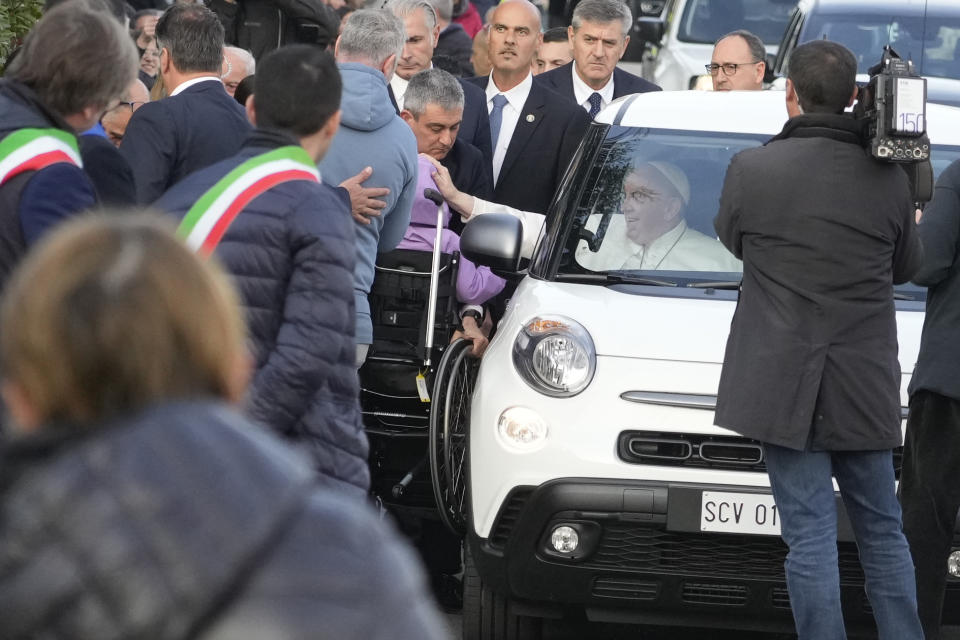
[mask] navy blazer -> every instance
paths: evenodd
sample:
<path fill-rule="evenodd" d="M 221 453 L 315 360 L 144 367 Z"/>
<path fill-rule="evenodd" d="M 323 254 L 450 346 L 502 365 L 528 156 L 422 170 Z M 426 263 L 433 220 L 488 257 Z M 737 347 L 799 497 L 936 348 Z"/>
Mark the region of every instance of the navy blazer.
<path fill-rule="evenodd" d="M 205 81 L 188 88 L 178 95 L 145 104 L 136 111 L 128 124 L 120 150 L 133 169 L 137 192 L 137 201 L 141 204 L 151 204 L 172 186 L 191 173 L 225 159 L 237 153 L 252 129 L 244 110 L 225 90 L 221 82 Z"/>
<path fill-rule="evenodd" d="M 508 147 L 494 191 L 494 201 L 523 210 L 545 214 L 561 179 L 591 121 L 585 110 L 560 96 L 540 83 L 534 82 Z M 489 77 L 483 76 L 464 80 L 482 88 L 485 92 Z"/>
<path fill-rule="evenodd" d="M 572 74 L 573 61 L 562 66 L 535 76 L 535 82 L 539 82 L 553 91 L 571 99 L 576 103 Z M 613 74 L 613 100 L 626 95 L 663 90 L 659 86 L 644 79 L 616 67 Z"/>

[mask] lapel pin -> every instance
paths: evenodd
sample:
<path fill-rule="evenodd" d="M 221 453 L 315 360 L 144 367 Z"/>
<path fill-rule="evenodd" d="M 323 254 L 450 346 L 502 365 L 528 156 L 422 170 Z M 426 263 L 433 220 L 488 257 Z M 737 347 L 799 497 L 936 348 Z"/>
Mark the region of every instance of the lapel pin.
<path fill-rule="evenodd" d="M 528 114 L 526 117 L 526 121 L 529 123 L 531 123 L 535 121 L 535 116 L 532 114 Z"/>

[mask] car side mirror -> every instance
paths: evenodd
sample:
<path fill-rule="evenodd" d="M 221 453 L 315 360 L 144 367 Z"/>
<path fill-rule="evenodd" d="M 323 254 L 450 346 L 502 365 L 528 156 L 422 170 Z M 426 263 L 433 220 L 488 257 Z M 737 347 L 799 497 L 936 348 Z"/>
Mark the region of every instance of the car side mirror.
<path fill-rule="evenodd" d="M 523 230 L 521 220 L 509 214 L 483 214 L 474 217 L 466 224 L 460 238 L 460 250 L 462 255 L 476 264 L 490 267 L 495 270 L 510 272 L 519 271 L 521 247 Z"/>
<path fill-rule="evenodd" d="M 658 44 L 661 40 L 663 36 L 665 27 L 664 21 L 659 17 L 651 17 L 641 16 L 636 18 L 633 33 L 636 38 L 644 42 L 654 45 Z"/>

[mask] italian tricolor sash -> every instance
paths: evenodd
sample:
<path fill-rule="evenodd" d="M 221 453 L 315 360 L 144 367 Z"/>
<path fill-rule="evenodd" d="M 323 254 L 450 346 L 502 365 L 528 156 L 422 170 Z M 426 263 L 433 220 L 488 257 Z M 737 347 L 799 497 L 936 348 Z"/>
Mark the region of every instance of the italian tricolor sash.
<path fill-rule="evenodd" d="M 235 218 L 251 201 L 266 191 L 281 183 L 299 180 L 320 182 L 320 175 L 313 161 L 304 149 L 298 146 L 285 146 L 252 158 L 237 166 L 200 197 L 187 213 L 178 228 L 177 233 L 191 249 L 204 255 L 211 254 Z"/>
<path fill-rule="evenodd" d="M 24 171 L 39 170 L 57 163 L 68 163 L 82 168 L 82 164 L 76 139 L 71 133 L 58 129 L 28 129 L 16 130 L 0 140 L 0 185 Z"/>

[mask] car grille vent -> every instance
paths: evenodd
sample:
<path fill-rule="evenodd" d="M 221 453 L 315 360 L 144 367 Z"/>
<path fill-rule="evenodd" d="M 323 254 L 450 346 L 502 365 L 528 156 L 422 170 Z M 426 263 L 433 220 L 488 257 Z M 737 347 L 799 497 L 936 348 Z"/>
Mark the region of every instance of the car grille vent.
<path fill-rule="evenodd" d="M 744 437 L 645 431 L 623 431 L 618 438 L 618 453 L 621 460 L 633 464 L 662 465 L 678 465 L 695 467 L 766 472 L 762 446 L 759 442 Z M 902 447 L 893 450 L 893 460 L 896 478 L 899 478 L 902 455 Z"/>
<path fill-rule="evenodd" d="M 506 544 L 527 500 L 533 492 L 534 487 L 517 487 L 509 494 L 502 507 L 490 536 L 489 541 L 491 546 L 502 549 Z"/>
<path fill-rule="evenodd" d="M 592 592 L 594 596 L 639 601 L 648 601 L 655 600 L 659 594 L 659 584 L 655 582 L 644 581 L 626 578 L 605 577 L 597 579 L 594 583 Z"/>
<path fill-rule="evenodd" d="M 746 604 L 749 592 L 748 587 L 741 585 L 734 585 L 699 583 L 684 583 L 682 593 L 683 601 L 689 603 L 728 606 L 742 606 Z"/>
<path fill-rule="evenodd" d="M 774 608 L 785 609 L 790 609 L 791 607 L 788 591 L 786 587 L 776 587 L 771 590 L 771 603 Z"/>
<path fill-rule="evenodd" d="M 708 534 L 697 532 L 677 532 L 620 522 L 605 523 L 597 551 L 583 563 L 592 567 L 696 576 L 708 572 L 710 576 L 723 579 L 755 579 L 785 582 L 784 565 L 787 549 L 780 537 L 720 534 Z M 840 542 L 838 546 L 841 583 L 846 584 L 863 584 L 863 575 L 855 542 Z"/>

